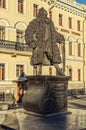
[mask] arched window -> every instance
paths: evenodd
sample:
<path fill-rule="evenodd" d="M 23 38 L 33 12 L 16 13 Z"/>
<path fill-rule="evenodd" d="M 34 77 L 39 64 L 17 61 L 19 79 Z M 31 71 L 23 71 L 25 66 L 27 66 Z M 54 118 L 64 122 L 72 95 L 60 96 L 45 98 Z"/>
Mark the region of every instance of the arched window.
<path fill-rule="evenodd" d="M 69 71 L 70 80 L 72 80 L 72 68 L 70 68 Z"/>
<path fill-rule="evenodd" d="M 1 26 L 0 27 L 0 38 L 1 40 L 5 40 L 5 27 Z"/>
<path fill-rule="evenodd" d="M 16 28 L 16 45 L 17 43 L 16 47 L 18 44 L 19 43 L 25 43 L 25 31 L 26 25 L 22 22 L 17 22 L 14 27 Z"/>
<path fill-rule="evenodd" d="M 79 43 L 77 46 L 77 55 L 80 56 L 81 54 L 81 47 Z"/>
<path fill-rule="evenodd" d="M 69 55 L 72 55 L 72 42 L 69 42 Z"/>
<path fill-rule="evenodd" d="M 17 43 L 24 43 L 24 39 L 25 39 L 24 35 L 24 31 L 22 30 L 17 30 L 17 38 L 16 36 L 17 40 Z"/>

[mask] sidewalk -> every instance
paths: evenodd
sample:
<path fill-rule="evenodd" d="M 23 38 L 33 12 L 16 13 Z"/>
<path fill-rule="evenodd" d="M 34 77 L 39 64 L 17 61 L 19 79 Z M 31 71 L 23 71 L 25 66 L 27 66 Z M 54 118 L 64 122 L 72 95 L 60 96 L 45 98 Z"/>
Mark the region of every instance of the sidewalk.
<path fill-rule="evenodd" d="M 8 112 L 6 111 L 0 111 L 0 124 L 2 124 L 4 122 L 6 113 Z"/>
<path fill-rule="evenodd" d="M 44 118 L 46 117 L 44 117 L 36 116 L 28 114 L 25 113 L 24 109 L 20 108 L 18 109 L 14 109 L 5 111 L 1 111 L 0 114 L 0 118 L 1 120 L 3 116 L 4 118 L 0 122 L 4 128 L 2 129 L 5 130 L 86 130 L 86 107 L 85 109 L 86 105 L 86 100 L 84 97 L 84 101 L 81 97 L 80 99 L 68 99 L 68 113 L 63 114 L 59 114 L 55 116 L 49 117 Z M 5 129 L 5 127 L 8 127 L 8 129 Z"/>
<path fill-rule="evenodd" d="M 79 109 L 69 108 L 68 109 L 68 114 L 63 114 L 50 117 L 46 117 L 46 118 L 36 116 L 25 114 L 24 110 L 23 109 L 19 109 L 7 111 L 8 112 L 3 114 L 5 118 L 3 119 L 6 119 L 2 122 L 0 122 L 0 123 L 9 128 L 11 128 L 15 130 L 48 130 L 46 129 L 53 130 L 82 130 L 86 128 L 86 110 Z M 1 117 L 1 113 L 0 115 Z"/>
<path fill-rule="evenodd" d="M 82 94 L 84 95 L 72 95 L 68 96 L 68 99 L 75 98 L 86 98 L 86 94 Z"/>

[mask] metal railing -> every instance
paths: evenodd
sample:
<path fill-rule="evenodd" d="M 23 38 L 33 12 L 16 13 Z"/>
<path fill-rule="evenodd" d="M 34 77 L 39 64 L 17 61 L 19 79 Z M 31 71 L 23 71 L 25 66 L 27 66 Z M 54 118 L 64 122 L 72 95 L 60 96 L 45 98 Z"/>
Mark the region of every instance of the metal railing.
<path fill-rule="evenodd" d="M 16 42 L 4 40 L 0 40 L 0 48 L 10 49 L 14 50 L 23 51 L 27 51 L 31 52 L 32 50 L 27 44 L 23 43 Z"/>

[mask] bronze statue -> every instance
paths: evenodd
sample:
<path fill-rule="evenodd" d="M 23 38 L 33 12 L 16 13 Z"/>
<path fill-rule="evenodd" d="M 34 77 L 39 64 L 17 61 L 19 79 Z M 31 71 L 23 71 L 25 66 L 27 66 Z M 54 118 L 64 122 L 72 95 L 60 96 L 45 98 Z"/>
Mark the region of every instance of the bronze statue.
<path fill-rule="evenodd" d="M 59 75 L 63 76 L 64 74 L 60 69 L 58 65 L 59 64 L 61 63 L 61 59 L 58 47 L 56 43 L 64 43 L 65 41 L 64 36 L 56 31 L 54 25 L 54 24 L 47 16 L 47 12 L 43 7 L 39 9 L 39 14 L 38 12 L 37 18 L 36 18 L 30 22 L 25 31 L 25 38 L 26 42 L 33 50 L 33 52 L 31 60 L 31 65 L 36 66 L 36 65 L 40 66 L 39 69 L 39 74 L 38 72 L 39 76 L 42 72 L 42 65 L 54 65 L 56 69 L 56 74 Z"/>

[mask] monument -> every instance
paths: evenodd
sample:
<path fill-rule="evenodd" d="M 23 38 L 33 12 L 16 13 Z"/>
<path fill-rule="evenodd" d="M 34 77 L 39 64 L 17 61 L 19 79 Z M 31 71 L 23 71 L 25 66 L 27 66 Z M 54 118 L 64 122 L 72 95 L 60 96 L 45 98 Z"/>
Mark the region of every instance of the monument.
<path fill-rule="evenodd" d="M 25 31 L 25 38 L 27 45 L 33 49 L 33 51 L 31 59 L 31 65 L 35 67 L 36 65 L 39 68 L 38 73 L 36 76 L 27 76 L 28 86 L 28 88 L 23 98 L 22 105 L 23 103 L 23 108 L 27 111 L 31 113 L 41 114 L 42 115 L 53 114 L 61 112 L 66 112 L 67 110 L 67 89 L 68 81 L 70 77 L 65 75 L 60 69 L 58 64 L 62 63 L 61 62 L 61 58 L 57 44 L 58 43 L 65 43 L 65 39 L 63 35 L 57 32 L 54 26 L 54 25 L 53 21 L 48 18 L 47 15 L 47 11 L 42 7 L 41 9 L 40 7 L 37 17 L 30 22 Z M 53 65 L 56 69 L 56 76 L 42 75 L 42 66 L 44 66 L 45 65 Z"/>

